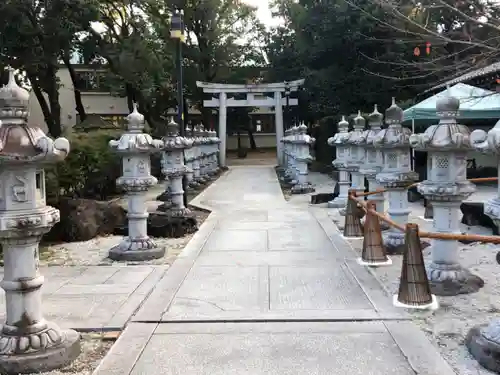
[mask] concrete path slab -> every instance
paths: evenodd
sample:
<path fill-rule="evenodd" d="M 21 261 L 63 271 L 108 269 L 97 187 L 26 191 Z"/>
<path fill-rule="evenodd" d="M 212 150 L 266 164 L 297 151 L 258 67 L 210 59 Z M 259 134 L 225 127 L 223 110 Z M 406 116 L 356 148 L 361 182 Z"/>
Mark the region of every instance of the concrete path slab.
<path fill-rule="evenodd" d="M 64 328 L 71 328 L 80 331 L 113 331 L 122 330 L 131 317 L 165 273 L 168 267 L 164 266 L 126 266 L 120 267 L 112 266 L 74 267 L 52 266 L 48 267 L 41 267 L 40 272 L 45 277 L 45 282 L 42 288 L 44 316 L 47 320 L 53 321 Z M 3 289 L 1 290 L 0 307 L 0 320 L 5 320 L 5 301 Z M 3 278 L 3 269 L 0 273 L 0 278 Z"/>
<path fill-rule="evenodd" d="M 370 272 L 356 263 L 354 254 L 329 218 L 327 212 L 305 207 L 295 207 L 284 200 L 273 167 L 235 167 L 208 188 L 194 203 L 204 204 L 214 210 L 185 250 L 157 285 L 95 374 L 105 375 L 117 365 L 122 375 L 163 374 L 239 374 L 263 375 L 312 374 L 403 374 L 450 375 L 454 372 L 416 327 L 409 321 L 406 313 L 393 307 L 391 299 Z M 126 353 L 129 335 L 135 350 L 125 364 L 119 364 L 117 353 Z"/>
<path fill-rule="evenodd" d="M 405 319 L 406 315 L 392 306 L 390 297 L 385 295 L 378 283 L 369 272 L 355 263 L 353 255 L 345 243 L 334 246 L 330 237 L 339 237 L 337 233 L 327 233 L 312 210 L 290 206 L 284 199 L 274 169 L 267 167 L 247 167 L 232 169 L 207 189 L 199 199 L 214 204 L 213 228 L 199 250 L 193 252 L 189 268 L 177 261 L 133 319 L 140 322 L 155 321 L 173 322 L 184 321 L 229 321 L 300 320 Z M 171 271 L 182 268 L 185 273 L 183 277 L 170 277 Z M 270 197 L 265 207 L 255 208 L 256 204 L 260 205 Z M 363 279 L 371 288 L 361 285 L 358 279 Z M 248 196 L 250 190 L 253 201 L 243 199 Z M 222 208 L 214 207 L 223 200 Z M 165 290 L 172 290 L 167 296 Z"/>

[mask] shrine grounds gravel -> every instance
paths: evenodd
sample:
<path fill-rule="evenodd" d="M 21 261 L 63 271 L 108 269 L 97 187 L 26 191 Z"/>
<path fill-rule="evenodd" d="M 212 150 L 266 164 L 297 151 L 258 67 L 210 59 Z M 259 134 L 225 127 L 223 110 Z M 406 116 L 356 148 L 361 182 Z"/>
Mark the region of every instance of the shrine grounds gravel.
<path fill-rule="evenodd" d="M 139 264 L 142 265 L 171 265 L 179 253 L 183 250 L 194 234 L 195 233 L 179 238 L 155 238 L 158 245 L 165 246 L 166 250 L 166 255 L 162 258 L 149 261 L 137 262 L 115 262 L 107 258 L 109 249 L 119 243 L 123 237 L 113 235 L 102 237 L 98 237 L 88 241 L 57 244 L 42 247 L 40 253 L 40 265 L 51 266 L 107 266 L 114 265 L 118 266 Z M 199 227 L 208 216 L 210 214 L 203 211 L 195 210 L 194 211 Z"/>
<path fill-rule="evenodd" d="M 29 374 L 32 375 L 38 375 L 42 374 L 47 375 L 66 375 L 70 374 L 87 375 L 91 375 L 114 343 L 114 340 L 107 340 L 105 334 L 95 333 L 83 333 L 81 336 L 81 354 L 72 364 L 64 368 L 47 372 Z"/>

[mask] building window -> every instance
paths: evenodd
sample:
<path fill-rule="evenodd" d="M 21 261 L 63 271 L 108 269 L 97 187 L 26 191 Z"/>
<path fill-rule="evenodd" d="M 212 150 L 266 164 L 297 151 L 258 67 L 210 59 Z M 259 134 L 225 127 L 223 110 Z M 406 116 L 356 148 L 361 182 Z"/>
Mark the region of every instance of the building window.
<path fill-rule="evenodd" d="M 275 128 L 275 119 L 273 114 L 262 114 L 260 115 L 252 115 L 253 130 L 256 131 L 257 120 L 258 122 L 259 120 L 261 127 L 261 129 L 259 133 L 271 133 L 271 134 L 275 133 L 276 129 Z"/>

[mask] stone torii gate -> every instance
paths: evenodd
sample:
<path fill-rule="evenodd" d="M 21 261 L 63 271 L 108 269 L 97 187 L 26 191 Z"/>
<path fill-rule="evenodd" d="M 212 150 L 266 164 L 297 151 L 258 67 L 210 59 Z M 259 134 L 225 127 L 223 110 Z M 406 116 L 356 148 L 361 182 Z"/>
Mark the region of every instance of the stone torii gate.
<path fill-rule="evenodd" d="M 227 107 L 275 107 L 276 138 L 278 166 L 283 164 L 283 146 L 280 140 L 284 137 L 283 118 L 283 106 L 287 105 L 292 106 L 298 105 L 298 99 L 292 98 L 288 98 L 288 104 L 286 98 L 283 98 L 283 93 L 289 93 L 293 91 L 297 91 L 300 86 L 304 84 L 304 79 L 292 81 L 276 83 L 262 84 L 226 84 L 202 82 L 198 81 L 196 83 L 199 88 L 203 89 L 204 93 L 211 94 L 218 94 L 218 98 L 214 95 L 210 100 L 204 100 L 203 107 L 212 108 L 219 108 L 219 137 L 221 141 L 219 157 L 221 166 L 226 166 L 227 118 Z M 246 99 L 239 100 L 229 97 L 230 94 L 246 93 Z M 262 94 L 274 92 L 274 97 L 256 98 L 256 94 Z"/>

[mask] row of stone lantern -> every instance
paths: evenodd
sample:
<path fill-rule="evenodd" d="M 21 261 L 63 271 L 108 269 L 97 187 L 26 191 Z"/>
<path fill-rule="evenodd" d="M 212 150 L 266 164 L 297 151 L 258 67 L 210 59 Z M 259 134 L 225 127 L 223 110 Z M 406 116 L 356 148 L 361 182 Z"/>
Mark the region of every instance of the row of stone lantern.
<path fill-rule="evenodd" d="M 311 149 L 315 142 L 315 139 L 307 134 L 307 126 L 303 123 L 300 125 L 296 125 L 285 131 L 285 135 L 281 140 L 284 146 L 284 177 L 285 181 L 293 185 L 290 191 L 294 194 L 299 194 L 313 192 L 314 188 L 308 180 L 308 165 L 313 159 L 310 153 Z"/>
<path fill-rule="evenodd" d="M 385 209 L 385 197 L 389 202 L 388 215 L 395 222 L 403 226 L 408 222 L 409 211 L 407 192 L 408 185 L 418 180 L 418 175 L 411 170 L 410 157 L 411 146 L 417 150 L 428 152 L 428 179 L 418 184 L 418 189 L 434 208 L 433 232 L 459 233 L 460 203 L 474 192 L 474 185 L 466 180 L 466 153 L 472 147 L 468 127 L 456 123 L 459 107 L 459 100 L 447 95 L 438 101 L 436 111 L 440 119 L 439 123 L 428 128 L 424 134 L 411 134 L 410 130 L 402 126 L 403 111 L 394 101 L 385 113 L 386 128 L 381 129 L 382 115 L 375 109 L 369 116 L 370 129 L 364 130 L 365 122 L 360 113 L 353 120 L 353 129 L 348 133 L 348 125 L 344 118 L 339 124 L 339 133 L 328 140 L 329 145 L 336 146 L 337 155 L 332 164 L 342 173 L 341 184 L 342 193 L 329 205 L 340 207 L 345 203 L 345 192 L 349 187 L 349 173 L 352 180 L 351 188 L 357 191 L 364 191 L 364 177 L 368 179 L 370 192 L 383 187 L 388 192 L 369 196 L 375 201 L 378 212 L 383 213 Z M 461 266 L 458 261 L 458 241 L 433 240 L 432 249 L 432 261 L 428 267 L 428 276 L 434 293 L 440 295 L 452 295 L 476 291 L 483 285 L 483 281 Z M 404 234 L 395 228 L 390 228 L 384 235 L 384 244 L 390 253 L 397 251 L 404 243 Z M 486 135 L 475 133 L 479 145 L 483 141 L 482 147 L 485 149 Z M 491 206 L 496 206 L 496 199 Z"/>
<path fill-rule="evenodd" d="M 192 140 L 192 148 L 186 149 L 185 156 L 185 162 L 188 168 L 187 177 L 189 187 L 194 188 L 204 184 L 220 171 L 218 163 L 218 159 L 220 140 L 217 136 L 215 130 L 206 130 L 202 124 L 198 124 L 191 128 L 189 125 L 186 129 L 186 135 L 188 139 Z"/>
<path fill-rule="evenodd" d="M 151 164 L 150 157 L 152 153 L 162 152 L 162 172 L 167 178 L 165 196 L 169 197 L 157 210 L 173 217 L 189 217 L 192 213 L 184 203 L 184 195 L 183 180 L 186 175 L 188 182 L 188 187 L 194 187 L 207 182 L 219 171 L 218 162 L 219 140 L 214 131 L 206 131 L 201 124 L 192 129 L 186 129 L 188 136 L 181 136 L 179 126 L 172 118 L 166 127 L 166 135 L 160 140 L 153 139 L 149 134 L 143 133 L 144 125 L 144 116 L 138 112 L 136 104 L 134 110 L 127 118 L 128 128 L 118 141 L 110 140 L 110 147 L 122 155 L 123 163 L 123 176 L 116 181 L 127 193 L 128 201 L 128 234 L 119 245 L 112 248 L 109 252 L 109 257 L 114 260 L 141 261 L 160 258 L 164 255 L 165 249 L 157 246 L 147 233 L 147 220 L 148 216 L 146 200 L 146 193 L 152 186 L 157 184 L 157 179 L 151 175 Z"/>
<path fill-rule="evenodd" d="M 353 189 L 360 190 L 358 173 L 367 177 L 371 191 L 383 186 L 387 191 L 386 196 L 389 202 L 388 213 L 391 219 L 401 225 L 407 224 L 409 212 L 406 187 L 418 179 L 418 175 L 410 169 L 410 149 L 427 152 L 427 179 L 418 184 L 418 189 L 433 207 L 434 214 L 432 231 L 436 233 L 459 234 L 460 204 L 475 191 L 475 186 L 467 180 L 467 151 L 475 150 L 496 155 L 500 167 L 500 121 L 488 132 L 477 130 L 471 133 L 467 127 L 457 123 L 460 101 L 448 94 L 437 100 L 436 109 L 439 123 L 428 127 L 423 134 L 411 134 L 410 130 L 402 127 L 403 111 L 394 103 L 386 110 L 385 119 L 388 128 L 380 129 L 382 116 L 375 110 L 369 117 L 370 129 L 361 134 L 360 129 L 363 122 L 359 114 L 354 120 L 354 129 L 349 132 L 347 123 L 343 117 L 339 125 L 339 132 L 328 140 L 328 144 L 336 147 L 337 155 L 332 164 L 339 170 L 340 195 L 330 203 L 329 207 L 343 207 L 346 201 L 346 191 L 349 187 L 349 174 L 351 174 Z M 453 295 L 475 292 L 484 285 L 483 280 L 459 264 L 458 241 L 433 239 L 431 251 L 431 261 L 427 266 L 427 273 L 432 292 L 438 295 Z M 470 352 L 485 368 L 500 373 L 500 319 L 495 319 L 489 324 L 472 328 L 466 338 L 465 342 Z M 500 183 L 498 195 L 484 205 L 484 213 L 500 226 Z M 403 233 L 391 228 L 384 236 L 384 244 L 390 248 L 398 247 L 404 243 Z M 377 210 L 382 212 L 384 202 L 382 193 L 377 200 Z"/>

